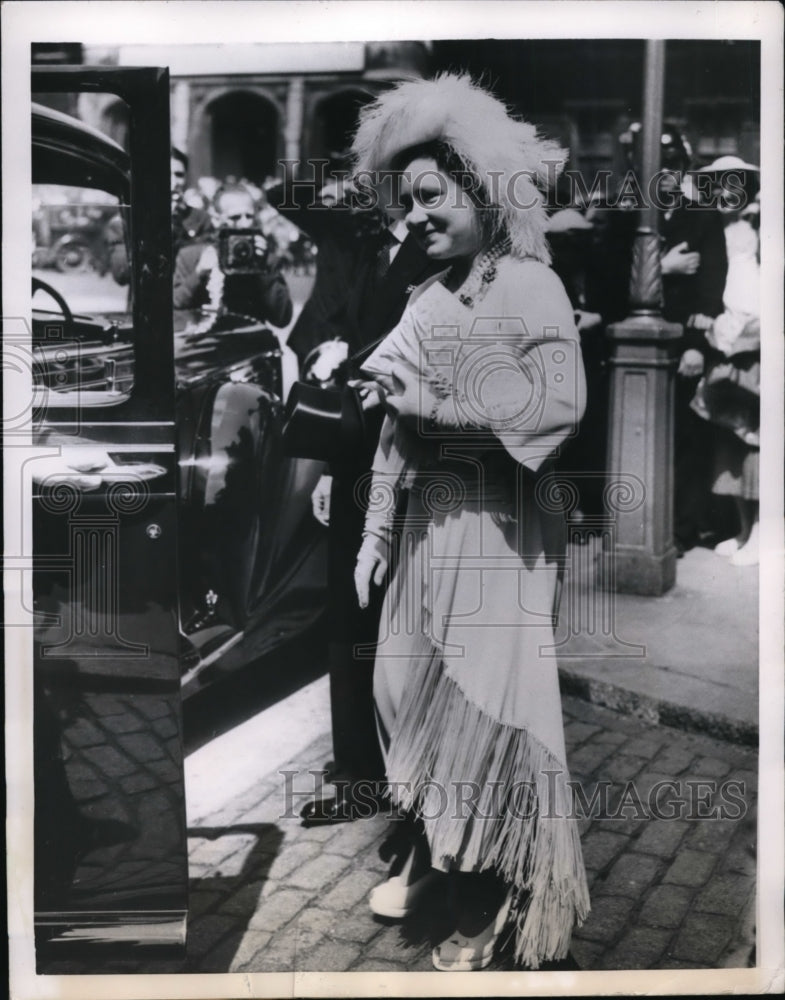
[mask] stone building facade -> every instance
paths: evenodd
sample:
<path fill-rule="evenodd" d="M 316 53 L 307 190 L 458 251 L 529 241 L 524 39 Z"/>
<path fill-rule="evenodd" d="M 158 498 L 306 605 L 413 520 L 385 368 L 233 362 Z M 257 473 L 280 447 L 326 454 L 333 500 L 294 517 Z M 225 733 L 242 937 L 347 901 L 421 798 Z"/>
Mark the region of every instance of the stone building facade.
<path fill-rule="evenodd" d="M 623 171 L 619 135 L 641 115 L 643 40 L 542 39 L 508 40 L 479 39 L 462 41 L 211 45 L 79 46 L 82 63 L 169 66 L 171 80 L 172 142 L 190 155 L 190 183 L 202 176 L 246 178 L 257 183 L 278 171 L 279 160 L 327 159 L 332 167 L 339 166 L 356 122 L 357 109 L 393 81 L 458 67 L 486 80 L 509 105 L 571 150 L 570 167 L 590 178 L 601 170 Z M 665 74 L 665 117 L 681 127 L 692 143 L 697 166 L 730 153 L 757 164 L 760 154 L 760 46 L 756 41 L 668 41 Z M 127 137 L 127 123 L 123 103 L 110 95 L 82 95 L 78 110 L 80 117 L 124 143 Z M 75 60 L 73 46 L 39 46 L 33 61 Z"/>
<path fill-rule="evenodd" d="M 359 108 L 392 82 L 426 73 L 429 67 L 428 43 L 318 43 L 303 45 L 132 46 L 112 49 L 85 49 L 83 61 L 131 65 L 168 65 L 171 74 L 172 143 L 190 156 L 189 180 L 192 184 L 200 177 L 247 179 L 257 184 L 280 172 L 279 162 L 283 159 L 301 164 L 311 159 L 328 160 L 330 168 L 340 168 L 355 125 Z M 124 144 L 128 135 L 123 103 L 111 95 L 81 95 L 79 116 Z"/>

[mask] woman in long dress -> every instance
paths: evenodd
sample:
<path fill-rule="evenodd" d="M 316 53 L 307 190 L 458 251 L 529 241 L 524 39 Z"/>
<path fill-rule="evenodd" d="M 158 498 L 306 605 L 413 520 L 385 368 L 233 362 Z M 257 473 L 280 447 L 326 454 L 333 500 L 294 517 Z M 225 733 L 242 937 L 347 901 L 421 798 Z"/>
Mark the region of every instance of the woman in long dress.
<path fill-rule="evenodd" d="M 759 204 L 752 196 L 757 186 L 758 168 L 734 156 L 724 156 L 700 171 L 714 177 L 713 198 L 723 216 L 728 266 L 723 298 L 723 312 L 715 318 L 698 315 L 691 318 L 692 326 L 704 330 L 708 345 L 706 371 L 698 385 L 692 404 L 694 410 L 714 426 L 714 494 L 733 498 L 740 528 L 736 535 L 719 543 L 713 550 L 736 566 L 757 565 L 759 558 L 760 291 L 760 242 L 756 226 Z"/>
<path fill-rule="evenodd" d="M 434 966 L 445 971 L 487 967 L 505 925 L 514 933 L 517 960 L 530 967 L 567 956 L 573 926 L 588 914 L 589 900 L 576 821 L 572 811 L 554 647 L 554 624 L 565 551 L 564 517 L 550 471 L 558 445 L 574 432 L 584 408 L 585 386 L 572 310 L 561 283 L 548 266 L 544 205 L 536 184 L 550 179 L 566 155 L 466 77 L 403 83 L 363 111 L 355 142 L 359 178 L 399 170 L 407 224 L 431 257 L 446 268 L 415 291 L 402 319 L 362 367 L 383 391 L 387 412 L 368 490 L 366 531 L 357 562 L 356 581 L 361 605 L 386 574 L 397 493 L 409 490 L 397 569 L 386 594 L 375 664 L 374 691 L 392 799 L 415 815 L 421 833 L 404 865 L 370 895 L 373 912 L 390 917 L 406 917 L 441 872 L 454 903 L 454 929 L 433 951 Z"/>

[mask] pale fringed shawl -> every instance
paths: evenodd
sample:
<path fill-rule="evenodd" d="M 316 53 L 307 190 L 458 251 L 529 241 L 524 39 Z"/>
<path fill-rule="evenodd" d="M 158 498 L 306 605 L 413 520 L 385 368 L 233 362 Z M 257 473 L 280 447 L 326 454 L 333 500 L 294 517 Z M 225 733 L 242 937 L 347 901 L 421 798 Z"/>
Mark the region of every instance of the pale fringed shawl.
<path fill-rule="evenodd" d="M 565 544 L 563 516 L 528 472 L 521 477 L 514 501 L 492 482 L 456 502 L 455 479 L 462 476 L 460 459 L 435 460 L 436 451 L 417 453 L 418 442 L 389 420 L 374 463 L 375 475 L 413 487 L 403 531 L 399 567 L 384 599 L 374 679 L 376 704 L 390 738 L 386 765 L 393 797 L 403 808 L 416 808 L 422 815 L 435 867 L 468 871 L 495 870 L 515 887 L 516 956 L 529 967 L 566 956 L 573 927 L 588 915 L 589 900 L 576 822 L 571 812 L 553 629 Z M 498 277 L 479 306 L 468 310 L 438 282 L 425 287 L 410 304 L 401 323 L 368 360 L 368 369 L 384 376 L 397 363 L 424 372 L 448 356 L 457 360 L 476 341 L 483 357 L 517 359 L 518 370 L 540 386 L 544 398 L 533 419 L 510 423 L 517 382 L 496 384 L 487 398 L 486 422 L 509 454 L 536 470 L 582 413 L 582 371 L 573 327 L 545 339 L 510 334 L 509 318 L 523 314 L 520 296 L 546 280 L 540 265 L 507 260 L 500 263 Z M 458 809 L 456 781 L 477 786 L 476 817 Z M 505 808 L 505 797 L 516 789 L 515 809 Z M 493 329 L 478 324 L 479 316 L 495 317 Z M 465 446 L 472 436 L 459 433 L 454 441 Z"/>
<path fill-rule="evenodd" d="M 453 391 L 463 413 L 475 424 L 489 429 L 514 459 L 535 472 L 575 429 L 585 409 L 585 381 L 578 337 L 566 293 L 551 270 L 534 261 L 521 262 L 506 256 L 497 263 L 497 278 L 471 310 L 441 284 L 442 275 L 435 275 L 413 293 L 400 322 L 363 364 L 363 372 L 387 382 L 395 365 L 420 373 L 426 381 L 435 376 L 453 383 Z M 387 477 L 413 463 L 419 450 L 416 438 L 390 423 L 385 422 L 374 468 Z M 543 315 L 557 318 L 529 330 L 524 317 Z M 534 308 L 525 300 L 537 297 L 543 300 Z"/>
<path fill-rule="evenodd" d="M 422 817 L 434 865 L 447 871 L 455 864 L 463 871 L 495 870 L 514 889 L 515 955 L 520 962 L 535 970 L 542 961 L 558 960 L 567 956 L 574 926 L 583 922 L 591 908 L 565 763 L 525 729 L 500 724 L 469 701 L 443 669 L 436 650 L 418 682 L 407 684 L 387 758 L 388 777 L 400 808 L 417 810 Z"/>
<path fill-rule="evenodd" d="M 359 183 L 372 183 L 379 173 L 389 170 L 394 159 L 405 150 L 436 140 L 446 143 L 481 183 L 488 204 L 499 207 L 496 235 L 510 235 L 513 257 L 531 257 L 546 263 L 551 259 L 545 235 L 546 214 L 540 190 L 553 185 L 567 158 L 567 152 L 552 140 L 538 136 L 535 126 L 512 117 L 504 104 L 465 75 L 442 74 L 431 80 L 407 81 L 382 94 L 377 100 L 361 109 L 359 126 L 352 147 L 355 164 L 355 176 Z"/>

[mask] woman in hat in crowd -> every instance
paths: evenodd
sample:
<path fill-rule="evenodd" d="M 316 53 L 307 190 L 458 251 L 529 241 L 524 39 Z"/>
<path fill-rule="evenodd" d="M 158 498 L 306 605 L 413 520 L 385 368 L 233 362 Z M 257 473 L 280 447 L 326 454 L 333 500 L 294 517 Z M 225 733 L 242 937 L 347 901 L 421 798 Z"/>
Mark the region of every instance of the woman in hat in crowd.
<path fill-rule="evenodd" d="M 759 490 L 760 278 L 757 194 L 759 167 L 727 154 L 697 172 L 711 177 L 713 200 L 723 217 L 728 266 L 723 298 L 723 311 L 715 318 L 699 314 L 691 317 L 691 326 L 704 331 L 708 346 L 706 372 L 697 387 L 691 407 L 714 426 L 714 470 L 712 493 L 733 498 L 739 521 L 738 534 L 715 545 L 715 552 L 728 558 L 733 565 L 756 565 L 759 560 Z"/>
<path fill-rule="evenodd" d="M 558 446 L 574 432 L 584 408 L 585 385 L 572 307 L 548 261 L 542 188 L 563 163 L 566 154 L 464 76 L 446 76 L 403 83 L 363 110 L 354 144 L 358 182 L 399 171 L 407 226 L 442 270 L 414 291 L 401 321 L 362 366 L 381 388 L 387 410 L 367 495 L 368 513 L 355 576 L 360 603 L 386 577 L 397 491 L 410 491 L 397 568 L 386 593 L 374 673 L 374 691 L 392 801 L 414 819 L 411 852 L 369 899 L 376 914 L 401 919 L 415 909 L 426 888 L 441 880 L 454 919 L 451 931 L 433 950 L 434 967 L 443 971 L 486 968 L 505 929 L 514 938 L 516 960 L 529 967 L 566 957 L 574 924 L 586 918 L 589 902 L 578 832 L 570 800 L 553 633 L 565 546 L 564 515 L 550 470 Z"/>

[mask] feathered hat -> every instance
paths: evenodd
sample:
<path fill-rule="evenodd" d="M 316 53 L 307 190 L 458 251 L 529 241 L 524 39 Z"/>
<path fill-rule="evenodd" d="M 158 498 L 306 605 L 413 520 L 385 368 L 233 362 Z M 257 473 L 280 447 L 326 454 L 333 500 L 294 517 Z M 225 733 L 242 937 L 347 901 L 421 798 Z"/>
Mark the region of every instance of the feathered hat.
<path fill-rule="evenodd" d="M 491 212 L 493 235 L 509 235 L 512 255 L 518 257 L 532 256 L 547 263 L 550 257 L 545 235 L 547 218 L 540 189 L 555 181 L 569 154 L 554 141 L 538 136 L 535 126 L 514 118 L 503 103 L 465 75 L 446 73 L 433 79 L 403 82 L 360 110 L 359 124 L 352 147 L 356 177 L 390 170 L 403 151 L 437 141 L 445 144 L 480 185 L 483 202 L 497 211 Z"/>

